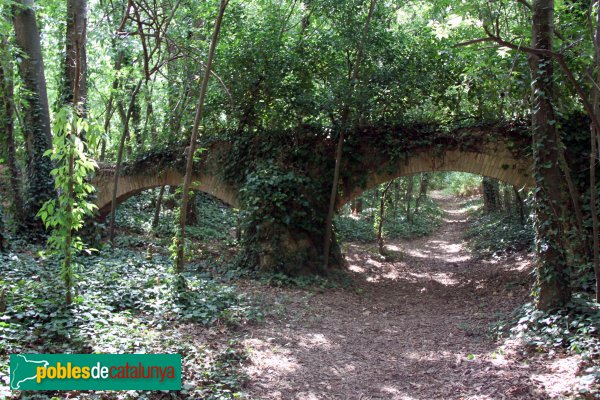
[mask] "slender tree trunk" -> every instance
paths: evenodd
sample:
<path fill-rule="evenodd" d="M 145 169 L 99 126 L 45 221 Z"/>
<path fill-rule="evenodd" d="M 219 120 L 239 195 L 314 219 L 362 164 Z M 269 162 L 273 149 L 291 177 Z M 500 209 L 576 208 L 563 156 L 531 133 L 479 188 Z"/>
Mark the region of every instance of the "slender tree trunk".
<path fill-rule="evenodd" d="M 5 233 L 4 216 L 4 212 L 2 202 L 2 196 L 0 193 L 0 253 L 4 252 L 6 247 L 5 241 Z M 4 306 L 1 301 L 0 304 L 0 308 L 4 308 Z M 2 297 L 1 294 L 0 297 Z"/>
<path fill-rule="evenodd" d="M 115 227 L 116 207 L 118 188 L 118 182 L 120 175 L 126 138 L 129 136 L 129 123 L 137 95 L 141 88 L 144 79 L 140 79 L 137 84 L 131 96 L 128 109 L 126 114 L 124 117 L 122 134 L 120 140 L 118 149 L 117 160 L 115 168 L 115 175 L 112 194 L 110 219 L 109 236 L 109 240 L 114 247 L 114 233 Z"/>
<path fill-rule="evenodd" d="M 413 217 L 411 211 L 411 205 L 413 197 L 414 185 L 414 180 L 413 176 L 409 176 L 408 179 L 407 183 L 406 198 L 406 220 L 409 224 L 413 222 Z"/>
<path fill-rule="evenodd" d="M 429 173 L 422 173 L 420 179 L 420 183 L 419 194 L 416 200 L 414 213 L 418 215 L 420 205 L 422 201 L 426 198 L 428 189 L 429 175 Z"/>
<path fill-rule="evenodd" d="M 519 219 L 521 226 L 525 226 L 525 213 L 524 211 L 525 207 L 524 202 L 519 192 L 516 187 L 513 186 L 513 190 L 515 197 L 515 202 L 519 215 Z"/>
<path fill-rule="evenodd" d="M 533 82 L 532 86 L 534 102 L 532 116 L 534 174 L 536 185 L 534 207 L 536 218 L 535 222 L 537 262 L 537 280 L 539 291 L 537 306 L 541 309 L 546 310 L 564 306 L 570 299 L 571 295 L 568 268 L 564 247 L 563 226 L 565 196 L 564 177 L 560 168 L 560 137 L 555 125 L 556 120 L 552 103 L 554 96 L 552 58 L 530 53 L 529 60 Z M 533 5 L 533 18 L 532 39 L 534 48 L 552 50 L 554 6 L 554 0 L 534 0 Z"/>
<path fill-rule="evenodd" d="M 37 212 L 46 201 L 54 197 L 53 180 L 50 174 L 52 167 L 49 158 L 43 156 L 44 152 L 51 148 L 52 141 L 44 67 L 41 48 L 40 37 L 33 8 L 33 0 L 17 0 L 14 9 L 13 23 L 14 27 L 16 43 L 23 55 L 19 67 L 19 72 L 23 82 L 24 99 L 29 107 L 24 111 L 23 130 L 30 154 L 27 165 L 27 201 L 26 205 L 28 224 L 34 229 L 42 229 L 42 224 L 35 216 Z"/>
<path fill-rule="evenodd" d="M 389 189 L 393 182 L 393 180 L 388 182 L 383 191 L 380 202 L 379 209 L 379 222 L 377 238 L 379 251 L 379 254 L 384 255 L 385 251 L 384 247 L 383 234 L 382 236 L 385 214 L 385 203 L 387 198 L 387 194 Z"/>
<path fill-rule="evenodd" d="M 596 199 L 596 170 L 597 162 L 596 160 L 598 152 L 597 146 L 596 135 L 594 131 L 594 127 L 592 127 L 590 137 L 591 146 L 590 163 L 590 211 L 592 219 L 592 235 L 593 257 L 593 261 L 596 283 L 596 302 L 600 304 L 600 237 L 597 204 Z M 594 103 L 596 110 L 598 110 L 599 100 L 598 94 L 596 94 Z"/>
<path fill-rule="evenodd" d="M 199 129 L 203 114 L 205 98 L 211 73 L 211 69 L 215 53 L 220 30 L 225 10 L 229 0 L 221 0 L 219 11 L 215 24 L 201 87 L 192 130 L 186 166 L 186 173 L 184 178 L 181 204 L 179 234 L 177 246 L 177 259 L 176 268 L 178 272 L 182 272 L 185 262 L 184 252 L 185 248 L 185 232 L 188 200 L 193 170 L 193 164 L 197 138 Z"/>
<path fill-rule="evenodd" d="M 15 114 L 14 103 L 13 68 L 9 58 L 6 53 L 2 53 L 0 61 L 0 88 L 2 92 L 0 96 L 0 125 L 4 127 L 2 132 L 3 136 L 2 144 L 8 168 L 10 172 L 10 188 L 13 217 L 18 226 L 22 223 L 24 218 L 23 201 L 21 194 L 20 172 L 17 165 L 16 146 L 14 134 L 14 120 Z M 3 36 L 1 42 L 2 48 L 8 49 L 7 37 Z"/>
<path fill-rule="evenodd" d="M 345 132 L 347 128 L 350 111 L 350 105 L 347 100 L 341 115 L 340 130 L 336 147 L 334 171 L 331 190 L 328 212 L 326 217 L 325 226 L 323 258 L 323 270 L 326 271 L 329 264 L 329 259 L 332 237 L 332 226 L 338 189 L 338 185 L 343 152 L 343 145 L 345 138 Z M 371 0 L 369 11 L 363 30 L 361 39 L 358 45 L 356 58 L 353 68 L 350 80 L 350 97 L 353 97 L 360 66 L 362 61 L 364 46 L 367 36 L 370 24 L 377 0 Z"/>
<path fill-rule="evenodd" d="M 165 190 L 164 184 L 161 188 L 156 200 L 156 206 L 154 215 L 152 223 L 152 229 L 155 230 L 158 228 L 162 203 L 163 198 Z"/>
<path fill-rule="evenodd" d="M 600 302 L 600 233 L 598 217 L 596 171 L 598 161 L 598 146 L 600 143 L 600 127 L 596 127 L 592 121 L 590 128 L 590 141 L 591 145 L 590 162 L 590 210 L 592 222 L 592 260 L 594 268 L 596 284 L 596 302 Z M 595 51 L 596 85 L 592 87 L 594 112 L 598 120 L 600 120 L 600 90 L 597 88 L 600 83 L 600 1 L 596 1 L 597 6 L 596 15 L 596 24 L 593 36 Z"/>
<path fill-rule="evenodd" d="M 510 189 L 508 184 L 502 184 L 503 192 L 503 197 L 504 209 L 508 216 L 512 216 L 512 202 Z"/>
<path fill-rule="evenodd" d="M 110 131 L 111 121 L 114 114 L 114 108 L 115 94 L 117 90 L 120 86 L 120 80 L 117 76 L 113 81 L 108 101 L 106 107 L 106 111 L 104 122 L 104 130 L 105 136 L 110 136 Z M 118 72 L 121 68 L 122 61 L 124 54 L 122 50 L 119 50 L 116 58 L 115 63 L 114 69 Z M 100 161 L 104 161 L 106 156 L 106 147 L 107 145 L 106 138 L 102 138 Z M 113 42 L 113 48 L 117 47 Z"/>

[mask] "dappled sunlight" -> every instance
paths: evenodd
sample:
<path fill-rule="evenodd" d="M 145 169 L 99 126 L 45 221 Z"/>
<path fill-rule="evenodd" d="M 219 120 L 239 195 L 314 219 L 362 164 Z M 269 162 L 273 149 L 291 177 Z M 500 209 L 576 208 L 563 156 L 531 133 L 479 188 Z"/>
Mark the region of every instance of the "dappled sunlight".
<path fill-rule="evenodd" d="M 374 398 L 424 400 L 435 398 L 494 399 L 501 398 L 537 399 L 541 384 L 532 382 L 530 370 L 516 367 L 515 361 L 503 356 L 489 336 L 489 326 L 497 321 L 500 315 L 509 315 L 528 292 L 528 287 L 518 283 L 527 278 L 531 263 L 525 258 L 514 257 L 510 260 L 487 262 L 474 261 L 461 239 L 465 224 L 463 211 L 452 209 L 446 215 L 452 223 L 444 224 L 433 236 L 407 240 L 390 240 L 385 244 L 384 255 L 379 254 L 378 245 L 371 243 L 351 243 L 343 245 L 349 273 L 354 282 L 351 290 L 339 290 L 315 295 L 305 308 L 297 308 L 300 302 L 294 302 L 294 308 L 286 313 L 289 317 L 277 324 L 271 324 L 244 344 L 252 346 L 257 339 L 258 351 L 250 354 L 252 363 L 246 369 L 252 380 L 252 391 L 267 399 L 313 399 L 334 398 L 336 394 L 352 393 L 354 398 Z"/>

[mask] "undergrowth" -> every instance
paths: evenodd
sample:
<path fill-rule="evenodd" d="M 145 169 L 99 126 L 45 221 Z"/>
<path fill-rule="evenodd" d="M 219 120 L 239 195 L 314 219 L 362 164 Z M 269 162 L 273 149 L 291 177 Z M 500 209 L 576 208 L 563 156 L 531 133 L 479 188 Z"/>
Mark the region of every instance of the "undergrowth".
<path fill-rule="evenodd" d="M 527 303 L 517 309 L 513 319 L 497 326 L 496 333 L 499 337 L 508 337 L 519 340 L 534 352 L 554 354 L 558 353 L 577 354 L 581 356 L 583 361 L 582 368 L 578 376 L 579 381 L 577 387 L 578 395 L 585 396 L 597 396 L 588 398 L 596 398 L 600 393 L 600 305 L 590 299 L 588 295 L 576 294 L 568 305 L 562 309 L 546 312 L 537 309 L 533 303 Z"/>
<path fill-rule="evenodd" d="M 96 255 L 81 258 L 83 268 L 79 271 L 73 306 L 63 305 L 62 284 L 58 279 L 58 262 L 54 259 L 41 256 L 30 246 L 25 252 L 0 256 L 0 290 L 4 312 L 0 319 L 0 383 L 8 384 L 8 355 L 15 353 L 178 353 L 182 355 L 184 390 L 172 394 L 177 398 L 234 398 L 239 391 L 243 378 L 235 366 L 243 359 L 242 347 L 233 342 L 222 345 L 217 350 L 194 338 L 194 325 L 198 324 L 219 329 L 233 328 L 261 318 L 261 312 L 237 292 L 234 286 L 220 283 L 191 272 L 184 273 L 183 284 L 176 285 L 167 255 L 142 253 L 123 249 L 105 250 Z M 129 394 L 112 394 L 110 398 L 132 398 L 143 394 Z M 191 336 L 183 339 L 188 327 Z M 9 391 L 0 395 L 11 396 Z M 149 398 L 159 397 L 146 393 Z M 175 290 L 175 286 L 186 289 Z"/>
<path fill-rule="evenodd" d="M 395 239 L 399 238 L 406 239 L 430 235 L 441 223 L 443 212 L 433 200 L 427 198 L 422 202 L 418 213 L 412 216 L 412 221 L 408 221 L 404 213 L 399 213 L 387 212 L 383 228 L 383 235 L 384 239 Z M 378 212 L 376 209 L 367 209 L 358 215 L 341 215 L 336 217 L 335 222 L 336 236 L 343 242 L 371 242 L 376 240 L 377 236 L 377 226 L 375 222 L 375 217 Z"/>
<path fill-rule="evenodd" d="M 533 226 L 529 223 L 521 224 L 517 216 L 509 216 L 502 212 L 485 214 L 479 210 L 471 213 L 471 223 L 464 236 L 467 241 L 467 246 L 473 254 L 480 258 L 494 258 L 503 257 L 520 251 L 532 249 L 534 236 Z"/>

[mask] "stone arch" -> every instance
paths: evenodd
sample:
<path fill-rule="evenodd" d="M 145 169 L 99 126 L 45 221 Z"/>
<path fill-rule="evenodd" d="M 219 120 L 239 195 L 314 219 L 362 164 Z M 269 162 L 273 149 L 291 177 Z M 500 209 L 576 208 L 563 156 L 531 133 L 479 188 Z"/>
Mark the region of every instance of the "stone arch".
<path fill-rule="evenodd" d="M 412 151 L 408 157 L 396 162 L 383 161 L 376 156 L 365 164 L 366 179 L 358 180 L 354 176 L 342 182 L 343 192 L 337 203 L 338 208 L 357 197 L 365 191 L 374 188 L 383 183 L 399 177 L 408 176 L 419 173 L 452 171 L 472 173 L 497 179 L 511 184 L 518 188 L 533 187 L 534 181 L 531 173 L 532 161 L 515 156 L 502 141 L 492 143 L 488 143 L 476 151 L 453 149 L 442 150 L 430 147 Z"/>
<path fill-rule="evenodd" d="M 129 175 L 122 175 L 119 179 L 117 191 L 117 205 L 131 197 L 143 191 L 165 185 L 177 186 L 182 184 L 183 180 L 183 174 L 176 170 L 166 170 L 156 174 L 141 173 Z M 217 177 L 210 174 L 195 174 L 192 179 L 193 184 L 192 189 L 207 193 L 228 204 L 233 207 L 239 208 L 237 196 L 237 192 L 223 182 Z M 92 183 L 96 188 L 96 198 L 95 203 L 98 208 L 99 217 L 104 218 L 110 213 L 114 180 L 114 169 L 108 168 L 101 168 L 98 172 Z"/>

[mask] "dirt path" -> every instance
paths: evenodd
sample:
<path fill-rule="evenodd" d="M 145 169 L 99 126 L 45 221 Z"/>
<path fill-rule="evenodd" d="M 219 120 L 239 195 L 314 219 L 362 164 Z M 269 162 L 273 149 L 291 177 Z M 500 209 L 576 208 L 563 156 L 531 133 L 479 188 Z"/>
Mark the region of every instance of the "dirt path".
<path fill-rule="evenodd" d="M 517 305 L 526 301 L 530 283 L 528 262 L 519 257 L 496 264 L 473 260 L 462 243 L 466 214 L 458 200 L 438 196 L 437 200 L 446 212 L 444 224 L 433 236 L 407 242 L 396 241 L 388 244 L 388 249 L 403 254 L 399 261 L 386 262 L 379 257 L 374 246 L 352 244 L 345 250 L 355 288 L 343 290 L 309 291 L 261 287 L 261 299 L 273 313 L 266 322 L 252 328 L 244 342 L 252 351 L 246 371 L 250 378 L 246 391 L 254 398 L 281 399 L 547 399 L 564 391 L 576 365 L 576 360 L 559 360 L 560 364 L 532 361 L 516 353 L 499 349 L 499 344 L 490 336 L 490 326 L 512 312 Z"/>

